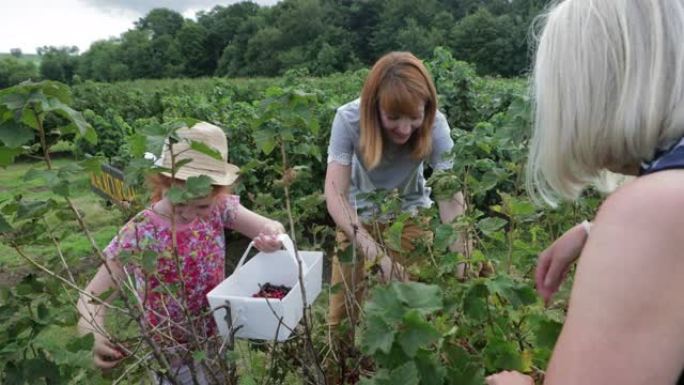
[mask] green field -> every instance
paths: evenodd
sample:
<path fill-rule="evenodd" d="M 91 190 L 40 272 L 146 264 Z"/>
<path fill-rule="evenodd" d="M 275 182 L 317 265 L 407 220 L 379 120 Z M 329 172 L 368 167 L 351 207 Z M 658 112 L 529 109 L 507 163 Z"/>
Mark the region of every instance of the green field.
<path fill-rule="evenodd" d="M 27 54 L 23 53 L 18 59 L 21 61 L 27 61 L 32 62 L 36 65 L 39 66 L 41 61 L 41 57 L 39 55 L 35 54 Z M 8 53 L 0 53 L 0 60 L 1 60 L 7 57 L 15 57 Z"/>
<path fill-rule="evenodd" d="M 88 174 L 81 174 L 74 178 L 71 185 L 75 205 L 83 212 L 85 220 L 99 247 L 104 247 L 115 234 L 121 224 L 122 218 L 118 211 L 113 207 L 107 208 L 104 200 L 90 190 Z M 0 202 L 10 200 L 19 195 L 29 200 L 38 200 L 54 197 L 53 193 L 38 180 L 24 181 L 23 177 L 26 172 L 32 169 L 45 169 L 44 163 L 38 162 L 19 162 L 0 171 Z M 88 264 L 88 260 L 92 254 L 88 240 L 75 228 L 72 233 L 61 239 L 61 247 L 67 261 L 77 266 L 81 264 Z M 8 274 L 15 278 L 12 274 L 25 271 L 29 264 L 8 245 L 0 243 L 0 274 Z M 39 261 L 56 255 L 55 247 L 52 243 L 45 245 L 31 245 L 24 250 Z M 69 159 L 59 159 L 54 162 L 54 167 L 59 168 L 73 161 Z M 51 225 L 56 231 L 62 225 L 56 218 L 47 218 Z"/>

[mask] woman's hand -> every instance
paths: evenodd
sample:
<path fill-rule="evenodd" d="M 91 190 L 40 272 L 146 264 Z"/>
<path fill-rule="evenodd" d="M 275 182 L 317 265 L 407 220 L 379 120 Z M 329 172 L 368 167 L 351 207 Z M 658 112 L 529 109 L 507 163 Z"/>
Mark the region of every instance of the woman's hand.
<path fill-rule="evenodd" d="M 493 375 L 488 376 L 486 379 L 486 385 L 534 385 L 534 380 L 529 376 L 520 373 L 516 371 L 503 371 Z"/>
<path fill-rule="evenodd" d="M 392 261 L 392 260 L 389 256 L 385 255 L 380 260 L 380 279 L 383 283 L 387 283 L 392 280 L 397 280 L 403 282 L 409 281 L 408 275 L 404 267 L 400 264 Z"/>
<path fill-rule="evenodd" d="M 275 251 L 281 248 L 281 243 L 278 239 L 278 235 L 285 232 L 284 226 L 280 223 L 276 221 L 268 220 L 262 227 L 258 235 L 253 239 L 255 247 L 261 251 L 266 252 L 270 252 Z"/>
<path fill-rule="evenodd" d="M 583 248 L 587 238 L 587 232 L 582 224 L 578 224 L 566 232 L 539 255 L 535 277 L 537 291 L 547 304 L 553 295 L 558 289 L 571 265 L 579 256 Z"/>

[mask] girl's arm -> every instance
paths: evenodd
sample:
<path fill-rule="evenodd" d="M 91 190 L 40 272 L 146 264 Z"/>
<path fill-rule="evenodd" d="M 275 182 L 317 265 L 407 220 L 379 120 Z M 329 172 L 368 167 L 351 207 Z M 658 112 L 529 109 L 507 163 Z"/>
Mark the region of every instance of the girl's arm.
<path fill-rule="evenodd" d="M 285 233 L 285 228 L 280 222 L 267 218 L 248 209 L 239 204 L 236 215 L 232 228 L 237 231 L 253 240 L 255 247 L 262 251 L 275 251 L 281 247 L 280 241 L 277 239 L 277 235 Z"/>
<path fill-rule="evenodd" d="M 110 291 L 113 293 L 105 300 L 110 303 L 115 298 L 118 293 L 118 288 L 115 279 L 121 279 L 123 276 L 123 270 L 118 262 L 114 260 L 108 260 L 105 265 L 101 265 L 97 272 L 84 291 L 91 294 L 92 297 L 84 294 L 81 294 L 77 303 L 77 307 L 80 317 L 78 324 L 79 333 L 83 335 L 89 333 L 93 333 L 95 340 L 93 347 L 93 360 L 95 365 L 102 369 L 108 369 L 117 365 L 123 357 L 122 353 L 118 351 L 105 335 L 104 322 L 106 311 L 106 307 L 92 298 L 95 297 L 102 299 L 101 296 Z"/>

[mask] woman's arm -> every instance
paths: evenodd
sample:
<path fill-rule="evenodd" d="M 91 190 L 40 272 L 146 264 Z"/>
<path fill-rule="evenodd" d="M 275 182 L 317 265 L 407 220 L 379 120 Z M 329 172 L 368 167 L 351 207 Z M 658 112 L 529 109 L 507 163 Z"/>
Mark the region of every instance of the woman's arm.
<path fill-rule="evenodd" d="M 547 305 L 553 295 L 559 288 L 570 266 L 580 255 L 588 236 L 587 226 L 583 223 L 579 223 L 565 233 L 539 254 L 535 275 L 535 279 L 537 291 L 542 297 Z"/>
<path fill-rule="evenodd" d="M 351 166 L 346 165 L 342 165 L 333 161 L 328 163 L 326 174 L 324 192 L 327 208 L 330 215 L 336 224 L 347 236 L 351 241 L 355 236 L 357 245 L 367 259 L 373 260 L 383 253 L 382 252 L 373 238 L 366 230 L 359 221 L 356 211 L 350 205 L 347 197 L 350 184 L 351 174 Z"/>
<path fill-rule="evenodd" d="M 684 255 L 681 248 L 681 240 L 684 236 L 684 184 L 663 178 L 667 171 L 632 182 L 609 197 L 600 210 L 592 228 L 592 235 L 588 240 L 578 264 L 567 319 L 554 351 L 546 377 L 545 385 L 599 385 L 610 384 L 633 385 L 673 385 L 680 375 L 684 362 L 684 278 Z"/>
<path fill-rule="evenodd" d="M 437 200 L 439 211 L 440 219 L 442 223 L 446 224 L 450 223 L 459 216 L 466 212 L 466 206 L 462 192 L 455 193 L 451 199 Z M 461 233 L 458 238 L 450 247 L 450 251 L 464 253 L 469 247 L 469 241 L 466 233 Z"/>
<path fill-rule="evenodd" d="M 255 247 L 262 251 L 274 251 L 281 247 L 280 242 L 276 236 L 285 232 L 285 228 L 280 222 L 267 218 L 248 209 L 239 204 L 232 228 L 237 231 L 253 240 Z"/>

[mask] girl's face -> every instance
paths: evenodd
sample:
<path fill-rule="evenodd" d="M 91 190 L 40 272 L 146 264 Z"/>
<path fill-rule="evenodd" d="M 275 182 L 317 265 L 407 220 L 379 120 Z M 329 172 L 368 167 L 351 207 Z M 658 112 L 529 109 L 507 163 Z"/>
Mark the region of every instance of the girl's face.
<path fill-rule="evenodd" d="M 180 203 L 175 205 L 175 216 L 177 221 L 182 224 L 187 224 L 193 222 L 196 218 L 207 219 L 211 213 L 214 200 L 213 196 L 207 196 L 209 197 L 200 198 Z"/>
<path fill-rule="evenodd" d="M 379 107 L 382 126 L 387 137 L 394 143 L 398 145 L 402 145 L 408 142 L 412 135 L 416 131 L 422 126 L 424 119 L 424 105 L 419 105 L 414 111 L 408 114 L 397 114 L 387 112 Z"/>

